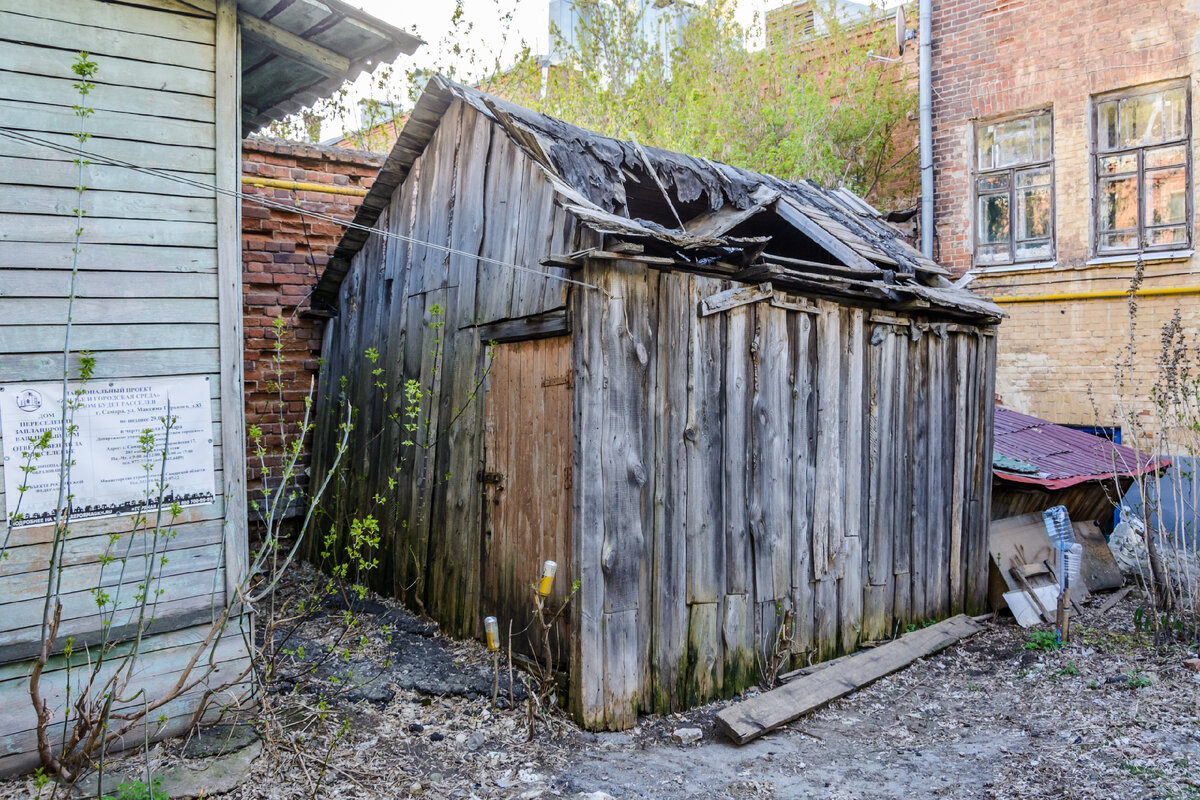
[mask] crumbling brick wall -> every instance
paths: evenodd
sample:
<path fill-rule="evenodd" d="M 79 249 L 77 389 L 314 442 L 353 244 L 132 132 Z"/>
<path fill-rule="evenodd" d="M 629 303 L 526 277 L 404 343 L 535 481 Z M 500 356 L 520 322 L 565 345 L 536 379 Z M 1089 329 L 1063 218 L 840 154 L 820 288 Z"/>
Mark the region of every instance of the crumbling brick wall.
<path fill-rule="evenodd" d="M 243 185 L 242 224 L 246 424 L 263 430 L 262 444 L 267 453 L 268 484 L 278 482 L 281 419 L 289 437 L 297 435 L 303 420 L 306 398 L 317 376 L 324 320 L 307 315 L 308 297 L 345 229 L 339 224 L 261 205 L 250 197 L 263 197 L 283 204 L 349 221 L 385 160 L 383 155 L 317 145 L 251 138 L 242 142 L 243 177 L 322 185 L 325 191 Z M 251 519 L 257 518 L 253 501 L 262 505 L 262 476 L 254 442 L 248 442 Z M 303 490 L 307 485 L 307 442 L 300 460 L 296 486 Z M 275 356 L 277 342 L 280 346 L 277 385 Z"/>

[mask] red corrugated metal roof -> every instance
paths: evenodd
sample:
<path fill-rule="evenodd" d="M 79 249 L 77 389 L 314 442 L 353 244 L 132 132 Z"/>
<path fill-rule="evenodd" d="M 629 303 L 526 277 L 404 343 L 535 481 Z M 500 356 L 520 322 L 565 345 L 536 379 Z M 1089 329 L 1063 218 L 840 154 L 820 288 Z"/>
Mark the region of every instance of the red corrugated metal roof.
<path fill-rule="evenodd" d="M 1092 480 L 1100 480 L 1122 476 L 1132 476 L 1164 468 L 1171 463 L 1165 459 L 1158 459 L 1101 437 L 1019 413 L 998 405 L 995 409 L 995 433 L 994 450 L 996 454 L 1031 465 L 1037 472 L 1021 473 L 994 468 L 994 475 L 1005 480 L 1039 485 L 1055 490 Z"/>

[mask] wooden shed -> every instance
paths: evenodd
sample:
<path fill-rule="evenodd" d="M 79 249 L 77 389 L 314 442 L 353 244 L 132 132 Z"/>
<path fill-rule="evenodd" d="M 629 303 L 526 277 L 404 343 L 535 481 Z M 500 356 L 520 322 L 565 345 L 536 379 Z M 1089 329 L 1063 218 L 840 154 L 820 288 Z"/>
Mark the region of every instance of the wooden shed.
<path fill-rule="evenodd" d="M 640 711 L 669 711 L 733 693 L 760 680 L 784 618 L 794 618 L 782 667 L 827 658 L 916 621 L 984 608 L 997 306 L 949 283 L 943 270 L 911 249 L 856 196 L 601 136 L 435 77 L 426 88 L 368 196 L 316 289 L 314 305 L 328 304 L 314 468 L 327 471 L 336 449 L 340 403 L 360 409 L 348 458 L 351 509 L 400 480 L 400 501 L 384 506 L 381 587 L 418 604 L 454 634 L 477 636 L 487 613 L 521 630 L 529 616 L 532 584 L 545 558 L 559 563 L 555 602 L 580 581 L 568 622 L 570 706 L 582 724 L 595 728 L 629 728 Z M 412 378 L 430 387 L 413 446 L 400 426 L 372 422 L 403 411 L 402 383 Z M 381 407 L 374 368 L 383 368 L 390 405 Z"/>
<path fill-rule="evenodd" d="M 247 563 L 239 184 L 241 135 L 334 91 L 345 79 L 416 48 L 420 40 L 335 0 L 39 0 L 35 3 L 0 0 L 0 409 L 4 431 L 0 491 L 6 524 L 0 566 L 0 774 L 34 767 L 35 716 L 29 690 L 30 661 L 40 649 L 50 565 L 56 562 L 63 621 L 41 684 L 51 715 L 61 731 L 69 672 L 63 648 L 71 642 L 75 667 L 94 656 L 96 643 L 139 639 L 141 652 L 130 687 L 138 707 L 174 683 L 218 611 L 231 604 Z M 71 377 L 78 375 L 79 351 L 92 351 L 96 366 L 74 436 L 70 538 L 56 556 L 50 550 L 57 505 L 41 506 L 39 477 L 22 493 L 20 463 L 27 432 L 40 432 L 39 414 L 59 415 L 64 343 L 77 227 L 81 229 L 73 311 Z M 168 469 L 172 499 L 184 504 L 173 538 L 150 547 L 131 531 L 131 513 L 141 502 L 127 483 L 128 449 L 137 447 L 136 429 L 155 427 L 168 397 L 186 425 L 175 430 L 171 456 L 187 462 L 188 470 Z M 203 686 L 155 712 L 149 736 L 173 735 L 189 720 Z M 214 683 L 241 674 L 248 657 L 243 636 L 230 633 L 214 651 Z M 122 543 L 116 554 L 135 560 L 166 559 L 149 590 L 138 590 L 142 569 L 101 571 L 113 535 Z M 93 90 L 81 100 L 71 65 L 83 50 L 97 66 Z M 142 637 L 135 614 L 140 591 L 154 592 L 153 623 Z M 73 136 L 82 126 L 90 137 L 81 145 Z M 129 734 L 132 743 L 145 741 L 140 729 Z M 76 116 L 76 105 L 93 109 L 89 116 Z"/>

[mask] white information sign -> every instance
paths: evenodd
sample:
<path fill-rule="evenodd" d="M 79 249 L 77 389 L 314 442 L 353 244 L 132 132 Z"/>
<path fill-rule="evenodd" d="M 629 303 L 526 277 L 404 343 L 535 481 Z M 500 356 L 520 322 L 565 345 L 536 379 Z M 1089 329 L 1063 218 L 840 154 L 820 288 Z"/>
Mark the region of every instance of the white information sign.
<path fill-rule="evenodd" d="M 167 459 L 162 497 L 164 504 L 199 505 L 215 502 L 214 452 L 209 379 L 202 376 L 89 381 L 74 413 L 75 434 L 71 437 L 70 456 L 74 463 L 70 470 L 71 518 L 81 519 L 134 514 L 157 506 L 164 448 Z M 19 514 L 15 527 L 49 524 L 55 519 L 60 487 L 62 383 L 31 383 L 0 385 L 0 433 L 2 437 L 6 517 L 15 512 Z M 50 429 L 52 441 L 38 459 L 30 463 L 31 441 Z M 173 422 L 166 424 L 168 406 Z"/>

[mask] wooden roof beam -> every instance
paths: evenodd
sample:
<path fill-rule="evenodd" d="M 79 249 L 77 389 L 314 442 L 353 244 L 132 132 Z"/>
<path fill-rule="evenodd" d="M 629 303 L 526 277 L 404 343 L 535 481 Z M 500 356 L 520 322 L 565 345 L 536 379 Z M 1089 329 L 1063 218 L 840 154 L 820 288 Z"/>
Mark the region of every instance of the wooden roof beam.
<path fill-rule="evenodd" d="M 787 197 L 782 197 L 776 202 L 775 209 L 777 214 L 841 262 L 845 267 L 866 272 L 877 272 L 879 268 L 855 251 L 847 244 L 825 229 L 805 214 L 799 205 Z"/>
<path fill-rule="evenodd" d="M 251 15 L 240 12 L 238 18 L 244 35 L 250 36 L 263 46 L 279 55 L 302 62 L 328 77 L 346 77 L 350 71 L 351 64 L 349 59 L 337 53 Z"/>

